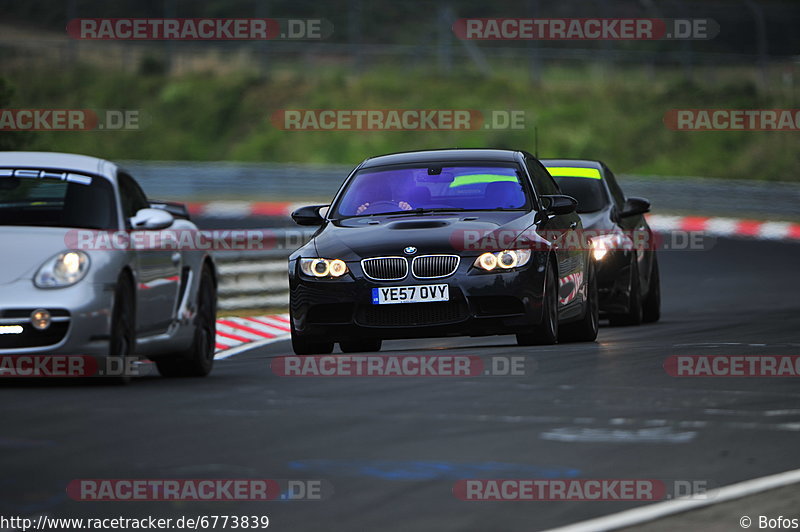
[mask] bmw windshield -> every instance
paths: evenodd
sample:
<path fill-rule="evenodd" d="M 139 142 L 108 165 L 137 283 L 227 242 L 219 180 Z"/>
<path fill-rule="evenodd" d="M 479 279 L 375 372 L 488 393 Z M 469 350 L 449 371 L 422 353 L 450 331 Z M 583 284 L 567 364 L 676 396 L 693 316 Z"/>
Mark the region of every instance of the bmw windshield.
<path fill-rule="evenodd" d="M 403 213 L 410 211 L 424 212 L 433 211 L 520 210 L 529 206 L 528 192 L 520 179 L 518 167 L 511 164 L 483 164 L 476 165 L 392 167 L 362 169 L 350 180 L 334 207 L 333 218 Z"/>

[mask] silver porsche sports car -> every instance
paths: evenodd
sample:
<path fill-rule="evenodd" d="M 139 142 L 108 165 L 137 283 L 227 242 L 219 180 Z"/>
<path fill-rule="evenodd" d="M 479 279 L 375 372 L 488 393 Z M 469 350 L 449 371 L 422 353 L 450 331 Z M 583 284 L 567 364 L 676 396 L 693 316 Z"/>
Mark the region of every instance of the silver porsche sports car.
<path fill-rule="evenodd" d="M 86 355 L 96 357 L 146 357 L 155 361 L 162 376 L 205 376 L 212 370 L 214 350 L 217 283 L 216 267 L 208 251 L 178 244 L 173 238 L 167 246 L 164 232 L 179 234 L 197 232 L 183 204 L 149 201 L 131 174 L 109 161 L 81 155 L 38 152 L 0 152 L 0 355 Z"/>

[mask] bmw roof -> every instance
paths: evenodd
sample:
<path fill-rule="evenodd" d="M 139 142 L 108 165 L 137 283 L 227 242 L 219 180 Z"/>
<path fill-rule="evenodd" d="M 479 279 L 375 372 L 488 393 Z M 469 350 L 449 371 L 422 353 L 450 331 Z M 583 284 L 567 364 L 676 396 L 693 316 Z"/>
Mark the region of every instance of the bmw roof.
<path fill-rule="evenodd" d="M 459 161 L 482 161 L 505 162 L 517 162 L 520 152 L 513 150 L 489 149 L 447 149 L 414 151 L 384 155 L 370 158 L 364 161 L 361 167 L 366 168 L 398 164 L 429 163 Z"/>

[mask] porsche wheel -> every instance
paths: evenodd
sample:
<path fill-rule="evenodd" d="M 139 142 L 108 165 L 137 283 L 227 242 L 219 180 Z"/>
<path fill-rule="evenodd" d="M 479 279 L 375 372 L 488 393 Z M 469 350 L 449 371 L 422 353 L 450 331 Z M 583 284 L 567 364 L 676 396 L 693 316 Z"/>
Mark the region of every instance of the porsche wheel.
<path fill-rule="evenodd" d="M 159 358 L 155 360 L 158 369 L 163 377 L 203 377 L 208 375 L 213 368 L 216 330 L 216 288 L 211 270 L 205 266 L 202 271 L 198 297 L 197 313 L 195 319 L 195 325 L 193 342 L 190 348 L 177 356 L 166 358 Z"/>

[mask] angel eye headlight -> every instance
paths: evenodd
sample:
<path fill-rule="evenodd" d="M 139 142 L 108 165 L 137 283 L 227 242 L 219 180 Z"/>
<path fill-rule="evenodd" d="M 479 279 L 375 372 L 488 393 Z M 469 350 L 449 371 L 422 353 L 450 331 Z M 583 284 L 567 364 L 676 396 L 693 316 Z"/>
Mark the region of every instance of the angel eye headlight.
<path fill-rule="evenodd" d="M 492 271 L 496 269 L 506 270 L 510 270 L 517 267 L 525 265 L 530 259 L 531 253 L 531 249 L 517 249 L 515 250 L 505 250 L 495 253 L 485 253 L 479 256 L 474 263 L 474 266 L 486 271 Z"/>
<path fill-rule="evenodd" d="M 319 277 L 324 277 L 328 275 L 330 271 L 330 267 L 328 262 L 322 259 L 314 259 L 311 264 L 311 271 L 314 276 Z"/>
<path fill-rule="evenodd" d="M 348 272 L 348 268 L 345 262 L 340 259 L 308 258 L 304 258 L 300 260 L 300 270 L 307 276 L 319 278 L 337 278 L 343 276 Z"/>
<path fill-rule="evenodd" d="M 339 277 L 343 275 L 347 272 L 347 267 L 344 261 L 338 259 L 329 262 L 329 271 L 331 276 L 335 277 Z"/>
<path fill-rule="evenodd" d="M 498 257 L 498 265 L 500 268 L 509 269 L 515 267 L 518 261 L 517 254 L 513 251 L 506 250 L 500 253 Z"/>
<path fill-rule="evenodd" d="M 73 285 L 85 277 L 90 265 L 90 261 L 88 255 L 82 251 L 72 250 L 63 252 L 45 262 L 39 269 L 34 277 L 34 285 L 40 288 L 59 288 Z"/>
<path fill-rule="evenodd" d="M 497 258 L 494 254 L 490 253 L 484 253 L 478 257 L 475 263 L 476 266 L 485 270 L 490 271 L 496 268 L 497 264 Z"/>

